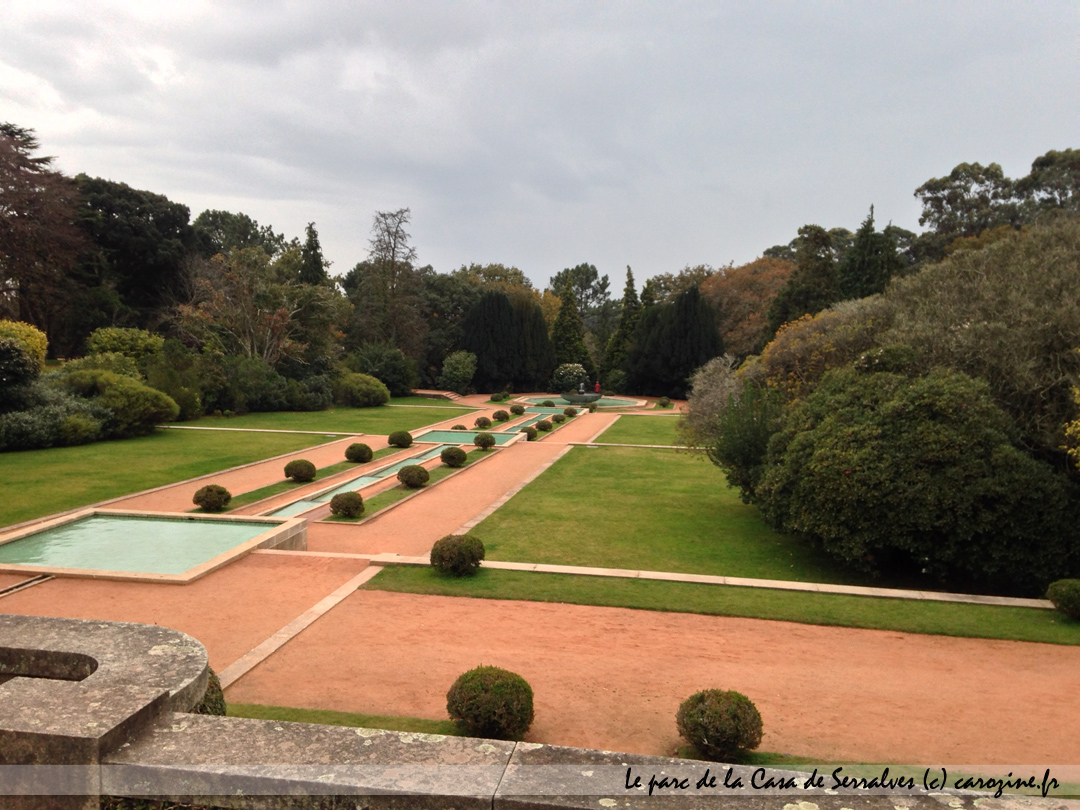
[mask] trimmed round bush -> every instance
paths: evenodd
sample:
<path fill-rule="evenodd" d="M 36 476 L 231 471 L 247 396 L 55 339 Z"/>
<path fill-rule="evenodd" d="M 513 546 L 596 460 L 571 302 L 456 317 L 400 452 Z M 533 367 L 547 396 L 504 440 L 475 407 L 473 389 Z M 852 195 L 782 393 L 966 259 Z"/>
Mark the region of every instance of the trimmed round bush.
<path fill-rule="evenodd" d="M 225 487 L 214 484 L 209 484 L 199 489 L 193 496 L 193 502 L 206 512 L 220 512 L 227 506 L 231 499 L 231 494 Z"/>
<path fill-rule="evenodd" d="M 473 535 L 449 535 L 437 541 L 432 548 L 430 555 L 431 565 L 441 573 L 458 577 L 474 574 L 485 557 L 485 549 L 481 540 Z"/>
<path fill-rule="evenodd" d="M 440 456 L 441 461 L 449 467 L 456 468 L 460 468 L 465 464 L 467 457 L 466 452 L 459 447 L 449 447 L 442 450 Z"/>
<path fill-rule="evenodd" d="M 753 702 L 740 692 L 711 689 L 694 694 L 680 705 L 676 717 L 679 733 L 709 759 L 715 761 L 730 761 L 760 745 L 762 734 L 762 719 Z"/>
<path fill-rule="evenodd" d="M 541 420 L 534 424 L 537 430 L 546 432 L 552 430 L 552 424 L 549 420 L 545 420 Z"/>
<path fill-rule="evenodd" d="M 499 410 L 494 412 L 492 418 L 497 421 L 504 422 L 509 420 L 510 416 L 508 412 L 504 410 Z"/>
<path fill-rule="evenodd" d="M 503 393 L 492 393 L 489 397 L 489 401 L 494 402 L 499 402 L 503 401 L 506 397 Z"/>
<path fill-rule="evenodd" d="M 349 518 L 356 518 L 361 516 L 365 509 L 362 496 L 359 492 L 351 491 L 347 491 L 333 496 L 330 502 L 330 508 L 333 515 Z"/>
<path fill-rule="evenodd" d="M 566 416 L 562 414 L 556 414 L 551 417 L 551 422 L 555 424 L 561 424 L 566 420 Z"/>
<path fill-rule="evenodd" d="M 570 418 L 576 417 L 578 413 L 577 409 L 573 407 L 568 407 L 564 409 L 563 414 L 565 417 Z"/>
<path fill-rule="evenodd" d="M 517 403 L 510 406 L 510 410 L 511 414 L 516 415 L 523 415 L 525 412 L 525 406 L 521 404 Z"/>
<path fill-rule="evenodd" d="M 395 431 L 388 435 L 388 443 L 389 445 L 401 448 L 408 448 L 413 443 L 413 438 L 408 431 Z"/>
<path fill-rule="evenodd" d="M 359 463 L 365 463 L 371 461 L 373 457 L 373 452 L 369 445 L 362 443 L 354 443 L 349 445 L 345 452 L 345 458 L 349 461 Z"/>
<path fill-rule="evenodd" d="M 474 437 L 474 444 L 480 449 L 485 451 L 496 445 L 495 437 L 491 433 L 481 432 Z"/>
<path fill-rule="evenodd" d="M 398 480 L 405 486 L 411 489 L 417 489 L 423 487 L 429 480 L 430 476 L 428 470 L 420 465 L 407 465 L 399 470 L 397 474 Z"/>
<path fill-rule="evenodd" d="M 504 390 L 499 394 L 500 400 L 498 401 L 505 401 L 510 398 L 510 392 Z"/>
<path fill-rule="evenodd" d="M 455 682 L 447 694 L 447 710 L 450 717 L 469 735 L 497 739 L 520 739 L 528 729 L 534 717 L 532 689 L 521 676 L 495 666 L 482 666 L 462 674 Z"/>
<path fill-rule="evenodd" d="M 316 476 L 316 467 L 312 462 L 302 459 L 297 459 L 287 463 L 284 469 L 284 474 L 286 478 L 290 478 L 297 483 L 301 483 L 313 481 Z"/>
<path fill-rule="evenodd" d="M 526 426 L 521 428 L 520 432 L 525 433 L 527 437 L 527 441 L 532 441 L 536 440 L 537 436 L 537 430 L 532 426 Z"/>
<path fill-rule="evenodd" d="M 542 407 L 555 407 L 555 404 L 553 400 L 547 399 L 549 400 L 544 400 L 541 404 Z"/>
<path fill-rule="evenodd" d="M 488 417 L 481 416 L 476 419 L 474 423 L 475 427 L 482 429 L 488 429 L 491 425 L 491 421 Z"/>
<path fill-rule="evenodd" d="M 356 373 L 344 373 L 336 382 L 333 387 L 334 398 L 338 404 L 355 407 L 374 407 L 384 405 L 390 399 L 390 392 L 386 385 L 375 377 L 366 374 Z"/>
<path fill-rule="evenodd" d="M 1080 579 L 1063 579 L 1052 583 L 1048 588 L 1046 596 L 1054 605 L 1057 610 L 1074 620 L 1080 621 Z"/>
<path fill-rule="evenodd" d="M 659 399 L 658 402 L 659 407 L 663 408 L 667 408 L 671 406 L 671 401 L 668 397 L 664 396 Z"/>
<path fill-rule="evenodd" d="M 461 431 L 468 430 L 466 426 L 461 424 L 457 424 L 452 427 L 451 430 L 463 430 Z"/>

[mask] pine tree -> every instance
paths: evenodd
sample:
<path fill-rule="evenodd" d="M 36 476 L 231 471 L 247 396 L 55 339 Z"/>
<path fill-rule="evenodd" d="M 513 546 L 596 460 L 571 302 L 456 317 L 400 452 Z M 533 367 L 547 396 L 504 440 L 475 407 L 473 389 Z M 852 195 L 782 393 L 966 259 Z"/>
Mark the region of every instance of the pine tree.
<path fill-rule="evenodd" d="M 613 370 L 620 369 L 624 363 L 628 351 L 633 338 L 641 308 L 641 304 L 637 295 L 631 269 L 627 265 L 627 276 L 617 329 L 607 343 L 602 371 L 604 375 Z"/>
<path fill-rule="evenodd" d="M 898 271 L 900 264 L 896 243 L 889 227 L 883 233 L 876 233 L 874 225 L 874 209 L 871 205 L 870 213 L 857 232 L 854 243 L 837 270 L 837 283 L 840 300 L 859 298 L 883 292 L 893 274 Z"/>
<path fill-rule="evenodd" d="M 324 260 L 314 222 L 310 222 L 306 227 L 306 239 L 301 251 L 302 262 L 299 274 L 299 279 L 302 283 L 314 285 L 327 283 L 329 279 L 326 268 L 330 265 Z"/>
<path fill-rule="evenodd" d="M 595 379 L 596 370 L 584 342 L 584 325 L 578 309 L 572 285 L 566 285 L 558 293 L 561 298 L 561 305 L 553 327 L 551 341 L 554 347 L 557 366 L 566 363 L 578 363 L 583 366 L 591 379 Z"/>

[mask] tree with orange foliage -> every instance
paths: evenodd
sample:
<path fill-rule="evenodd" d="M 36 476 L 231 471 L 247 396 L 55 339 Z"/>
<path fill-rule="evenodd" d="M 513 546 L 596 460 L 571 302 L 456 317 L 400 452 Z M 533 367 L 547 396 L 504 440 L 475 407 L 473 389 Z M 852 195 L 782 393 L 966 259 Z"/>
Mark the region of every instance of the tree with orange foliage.
<path fill-rule="evenodd" d="M 744 265 L 724 268 L 702 282 L 700 289 L 704 298 L 716 311 L 724 346 L 728 352 L 740 358 L 761 352 L 767 334 L 767 314 L 771 303 L 796 266 L 785 260 L 768 257 L 763 257 Z"/>

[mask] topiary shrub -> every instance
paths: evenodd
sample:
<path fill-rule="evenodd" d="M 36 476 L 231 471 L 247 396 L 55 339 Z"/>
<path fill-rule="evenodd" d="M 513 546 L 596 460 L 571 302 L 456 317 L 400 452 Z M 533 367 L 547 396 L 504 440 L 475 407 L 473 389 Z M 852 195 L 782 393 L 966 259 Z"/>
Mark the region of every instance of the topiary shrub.
<path fill-rule="evenodd" d="M 489 401 L 496 402 L 500 402 L 507 398 L 506 394 L 500 392 L 498 393 L 492 393 L 489 398 Z"/>
<path fill-rule="evenodd" d="M 193 502 L 206 512 L 220 512 L 227 506 L 231 499 L 231 494 L 225 487 L 214 484 L 209 484 L 197 490 L 193 497 Z"/>
<path fill-rule="evenodd" d="M 542 407 L 555 407 L 555 404 L 553 400 L 547 399 L 549 400 L 544 400 L 541 404 Z"/>
<path fill-rule="evenodd" d="M 437 541 L 430 552 L 430 561 L 432 566 L 441 573 L 453 576 L 464 576 L 473 574 L 479 567 L 485 556 L 485 549 L 481 540 L 473 535 L 449 535 Z"/>
<path fill-rule="evenodd" d="M 474 423 L 475 427 L 483 430 L 489 428 L 491 425 L 491 421 L 488 417 L 481 416 L 476 419 Z"/>
<path fill-rule="evenodd" d="M 545 420 L 541 420 L 534 424 L 537 430 L 546 432 L 552 430 L 552 424 L 549 420 Z"/>
<path fill-rule="evenodd" d="M 525 414 L 525 406 L 521 404 L 514 404 L 510 406 L 510 410 L 511 414 L 519 416 Z"/>
<path fill-rule="evenodd" d="M 372 407 L 384 405 L 390 399 L 390 392 L 386 385 L 376 378 L 367 374 L 355 373 L 345 373 L 335 383 L 333 387 L 334 398 L 339 404 L 354 407 Z"/>
<path fill-rule="evenodd" d="M 474 444 L 483 451 L 485 451 L 496 445 L 495 437 L 491 433 L 481 432 L 474 437 Z"/>
<path fill-rule="evenodd" d="M 147 357 L 161 352 L 165 341 L 163 337 L 141 329 L 116 327 L 102 327 L 93 331 L 87 339 L 88 354 L 120 353 L 138 362 Z"/>
<path fill-rule="evenodd" d="M 565 417 L 570 418 L 576 417 L 578 413 L 577 409 L 573 407 L 568 407 L 564 409 L 563 414 Z"/>
<path fill-rule="evenodd" d="M 658 400 L 658 404 L 660 408 L 667 408 L 671 406 L 671 402 L 668 397 L 664 396 Z"/>
<path fill-rule="evenodd" d="M 430 476 L 428 470 L 420 465 L 407 465 L 399 470 L 397 474 L 398 480 L 405 486 L 411 489 L 417 489 L 423 487 L 429 480 Z"/>
<path fill-rule="evenodd" d="M 455 430 L 459 430 L 463 431 L 467 430 L 467 426 L 460 424 L 456 424 L 458 425 L 455 425 L 450 429 Z"/>
<path fill-rule="evenodd" d="M 463 466 L 467 459 L 467 455 L 465 451 L 459 447 L 449 447 L 442 450 L 440 457 L 441 461 L 450 468 L 459 468 Z"/>
<path fill-rule="evenodd" d="M 354 443 L 349 445 L 345 452 L 345 458 L 349 461 L 357 463 L 365 463 L 371 461 L 373 457 L 373 451 L 366 443 Z"/>
<path fill-rule="evenodd" d="M 291 478 L 294 482 L 301 483 L 309 482 L 314 480 L 316 476 L 316 467 L 312 462 L 302 459 L 297 459 L 287 463 L 284 469 L 284 474 L 286 478 Z"/>
<path fill-rule="evenodd" d="M 715 761 L 731 761 L 760 745 L 762 734 L 762 718 L 751 700 L 739 692 L 710 689 L 694 694 L 680 705 L 676 717 L 679 733 L 709 759 Z"/>
<path fill-rule="evenodd" d="M 537 432 L 534 426 L 526 426 L 521 428 L 520 432 L 526 434 L 527 438 L 527 441 L 532 441 L 536 440 L 537 436 Z"/>
<path fill-rule="evenodd" d="M 388 437 L 388 443 L 389 445 L 401 448 L 408 448 L 413 443 L 413 438 L 408 431 L 394 431 Z"/>
<path fill-rule="evenodd" d="M 555 424 L 559 424 L 564 423 L 566 419 L 565 415 L 561 414 L 556 414 L 551 417 L 551 422 Z"/>
<path fill-rule="evenodd" d="M 225 699 L 220 681 L 214 670 L 208 667 L 209 673 L 208 684 L 202 700 L 190 710 L 190 713 L 208 715 L 223 716 L 227 715 Z"/>
<path fill-rule="evenodd" d="M 595 402 L 594 403 L 590 403 L 588 406 L 588 411 L 591 413 L 595 413 L 597 409 L 597 406 Z"/>
<path fill-rule="evenodd" d="M 1052 583 L 1048 588 L 1046 596 L 1054 605 L 1057 610 L 1074 620 L 1080 621 L 1080 579 L 1063 579 Z"/>
<path fill-rule="evenodd" d="M 504 391 L 500 392 L 499 397 L 500 395 L 500 401 L 505 401 L 510 398 L 510 392 L 504 390 Z"/>
<path fill-rule="evenodd" d="M 520 739 L 528 729 L 534 717 L 532 689 L 521 676 L 495 666 L 481 666 L 460 675 L 447 694 L 447 710 L 450 717 L 469 735 L 497 739 Z"/>
<path fill-rule="evenodd" d="M 330 502 L 330 509 L 333 515 L 349 518 L 356 518 L 361 516 L 365 509 L 362 496 L 359 492 L 353 491 L 347 491 L 333 496 Z"/>
<path fill-rule="evenodd" d="M 509 420 L 510 416 L 508 412 L 504 410 L 499 410 L 494 412 L 492 418 L 497 421 L 504 422 Z"/>

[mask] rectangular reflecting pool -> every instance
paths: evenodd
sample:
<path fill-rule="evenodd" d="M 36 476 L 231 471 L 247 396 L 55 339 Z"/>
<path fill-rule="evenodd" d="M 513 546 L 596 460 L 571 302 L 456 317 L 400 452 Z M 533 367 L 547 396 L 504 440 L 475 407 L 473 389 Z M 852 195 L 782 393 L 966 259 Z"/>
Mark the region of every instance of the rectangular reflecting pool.
<path fill-rule="evenodd" d="M 414 442 L 436 442 L 451 443 L 455 446 L 460 445 L 472 445 L 477 433 L 486 431 L 435 430 L 415 437 Z M 512 441 L 517 434 L 513 432 L 500 433 L 488 430 L 495 439 L 496 445 L 500 446 Z"/>
<path fill-rule="evenodd" d="M 26 530 L 0 542 L 0 570 L 18 570 L 77 576 L 115 576 L 119 578 L 149 578 L 164 581 L 190 581 L 258 547 L 306 547 L 306 528 L 302 521 L 261 518 L 218 518 L 198 515 L 182 516 L 97 510 L 78 514 Z"/>

